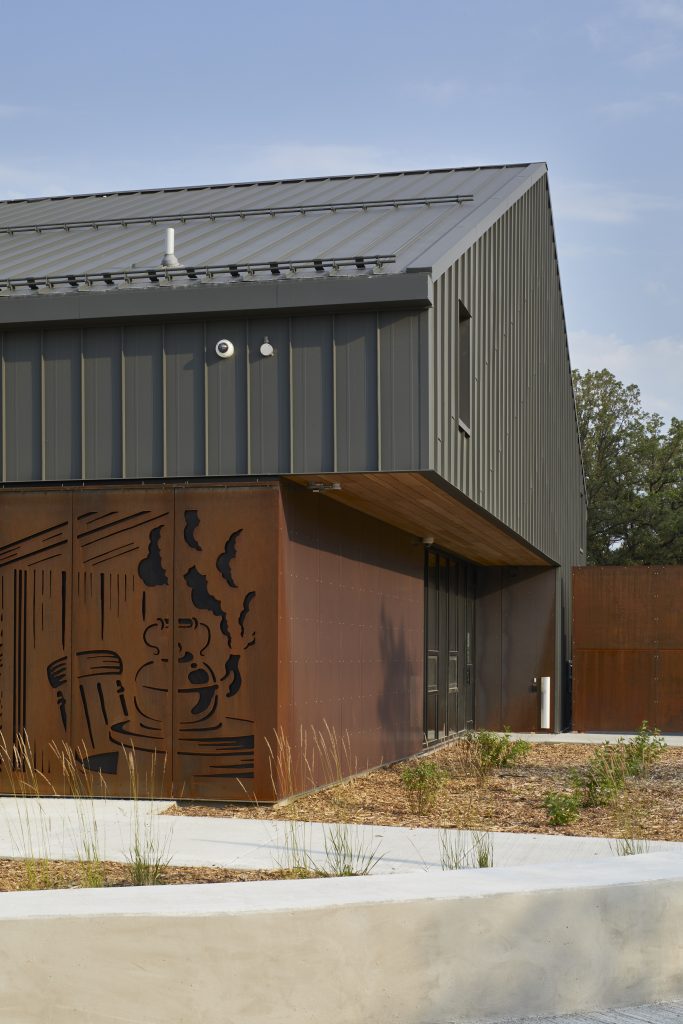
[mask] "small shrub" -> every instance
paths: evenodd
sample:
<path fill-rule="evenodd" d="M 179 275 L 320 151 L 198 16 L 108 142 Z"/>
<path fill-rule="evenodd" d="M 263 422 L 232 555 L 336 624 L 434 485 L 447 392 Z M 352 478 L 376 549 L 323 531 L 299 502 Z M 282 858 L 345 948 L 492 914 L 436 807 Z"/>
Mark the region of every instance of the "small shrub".
<path fill-rule="evenodd" d="M 552 790 L 546 794 L 543 803 L 548 815 L 549 823 L 554 826 L 568 825 L 578 817 L 581 803 L 581 794 L 575 790 L 568 792 Z"/>
<path fill-rule="evenodd" d="M 639 777 L 647 774 L 657 760 L 663 753 L 666 748 L 666 744 L 658 729 L 650 730 L 647 721 L 643 721 L 638 733 L 625 744 L 624 751 L 626 773 L 632 777 Z"/>
<path fill-rule="evenodd" d="M 412 807 L 417 814 L 423 815 L 433 806 L 439 791 L 445 783 L 448 776 L 447 772 L 432 761 L 420 759 L 405 766 L 401 772 L 400 778 L 403 785 L 407 790 Z"/>
<path fill-rule="evenodd" d="M 465 759 L 474 773 L 483 778 L 491 774 L 494 770 L 510 766 L 528 755 L 532 745 L 526 741 L 519 739 L 513 741 L 510 735 L 510 728 L 506 727 L 502 735 L 484 730 L 471 733 L 461 742 L 467 747 L 467 755 Z"/>
<path fill-rule="evenodd" d="M 605 806 L 611 803 L 623 789 L 627 775 L 625 744 L 621 741 L 614 746 L 607 742 L 600 746 L 595 752 L 584 770 L 573 774 L 572 778 L 575 789 L 582 794 L 584 806 L 589 807 Z"/>

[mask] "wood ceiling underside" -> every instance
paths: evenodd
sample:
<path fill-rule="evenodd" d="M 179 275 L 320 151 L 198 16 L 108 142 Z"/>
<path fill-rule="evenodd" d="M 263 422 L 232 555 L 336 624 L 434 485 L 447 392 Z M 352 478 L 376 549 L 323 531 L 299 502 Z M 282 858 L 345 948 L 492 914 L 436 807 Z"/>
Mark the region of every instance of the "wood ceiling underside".
<path fill-rule="evenodd" d="M 293 475 L 288 478 L 299 484 L 340 484 L 342 489 L 325 491 L 325 496 L 363 512 L 421 538 L 431 536 L 435 544 L 455 554 L 482 565 L 532 565 L 547 566 L 553 564 L 467 504 L 444 490 L 425 476 L 415 472 L 397 473 L 370 473 Z"/>

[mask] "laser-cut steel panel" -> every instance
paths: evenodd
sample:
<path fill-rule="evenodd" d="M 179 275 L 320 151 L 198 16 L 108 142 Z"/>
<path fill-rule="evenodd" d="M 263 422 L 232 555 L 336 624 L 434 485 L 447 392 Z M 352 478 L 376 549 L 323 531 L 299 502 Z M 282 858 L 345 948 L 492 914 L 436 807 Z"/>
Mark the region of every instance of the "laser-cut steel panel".
<path fill-rule="evenodd" d="M 70 716 L 70 695 L 68 674 L 71 628 L 71 494 L 43 492 L 31 494 L 2 492 L 0 496 L 0 727 L 4 751 L 12 755 L 18 785 L 30 777 L 34 768 L 39 774 L 32 777 L 42 791 L 49 791 L 51 785 L 61 788 L 60 759 L 56 750 L 69 738 Z M 8 781 L 5 777 L 2 787 L 7 791 Z"/>
<path fill-rule="evenodd" d="M 233 487 L 210 489 L 176 489 L 175 606 L 174 782 L 176 795 L 188 798 L 245 800 L 254 795 L 261 799 L 272 799 L 268 746 L 275 747 L 277 670 L 278 488 Z"/>
<path fill-rule="evenodd" d="M 59 753 L 70 746 L 98 794 L 131 796 L 131 757 L 139 795 L 245 800 L 272 797 L 268 745 L 275 742 L 277 673 L 278 487 L 236 487 L 210 488 L 98 488 L 67 492 L 0 492 L 0 728 L 9 752 L 25 736 L 30 750 L 30 765 L 19 755 L 14 758 L 14 784 L 27 781 L 33 767 L 41 789 L 68 792 Z M 0 788 L 6 792 L 13 787 L 6 777 Z"/>
<path fill-rule="evenodd" d="M 102 774 L 108 793 L 129 796 L 131 783 L 129 768 L 131 754 L 134 758 L 138 784 L 142 790 L 170 791 L 171 777 L 172 705 L 173 660 L 171 647 L 173 604 L 173 492 L 142 490 L 91 490 L 74 496 L 73 551 L 72 714 L 71 742 L 90 770 Z"/>

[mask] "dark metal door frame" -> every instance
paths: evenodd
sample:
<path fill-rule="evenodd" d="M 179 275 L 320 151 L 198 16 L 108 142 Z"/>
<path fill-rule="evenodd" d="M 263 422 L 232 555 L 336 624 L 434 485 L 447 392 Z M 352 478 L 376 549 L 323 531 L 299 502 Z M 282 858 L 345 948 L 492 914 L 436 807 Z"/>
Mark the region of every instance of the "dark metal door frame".
<path fill-rule="evenodd" d="M 428 548 L 425 553 L 425 678 L 424 701 L 424 735 L 427 743 L 439 742 L 474 726 L 474 658 L 475 570 L 473 565 L 435 548 Z"/>

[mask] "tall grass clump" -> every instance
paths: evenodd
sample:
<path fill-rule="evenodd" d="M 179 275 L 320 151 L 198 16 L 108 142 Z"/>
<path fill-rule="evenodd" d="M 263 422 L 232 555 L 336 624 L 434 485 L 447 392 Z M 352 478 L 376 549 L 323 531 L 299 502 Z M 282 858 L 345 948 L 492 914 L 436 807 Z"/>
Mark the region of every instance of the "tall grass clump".
<path fill-rule="evenodd" d="M 27 733 L 18 737 L 11 750 L 7 746 L 4 736 L 0 734 L 0 764 L 7 781 L 16 810 L 16 822 L 8 822 L 10 841 L 16 857 L 22 864 L 24 875 L 24 888 L 32 890 L 53 888 L 55 884 L 53 863 L 51 859 L 52 823 L 41 795 L 45 791 L 52 795 L 57 795 L 47 776 L 35 766 L 35 760 Z"/>
<path fill-rule="evenodd" d="M 406 765 L 402 770 L 400 776 L 401 782 L 407 792 L 413 811 L 419 815 L 424 815 L 432 808 L 440 791 L 448 778 L 448 773 L 432 761 L 421 758 Z"/>
<path fill-rule="evenodd" d="M 101 772 L 96 774 L 84 769 L 81 763 L 81 757 L 85 757 L 85 749 L 80 755 L 64 742 L 61 748 L 52 745 L 53 750 L 60 760 L 66 787 L 72 799 L 75 812 L 75 820 L 72 837 L 77 858 L 81 868 L 84 887 L 93 888 L 105 886 L 104 858 L 104 842 L 101 833 L 96 810 L 96 796 L 106 796 L 106 786 Z"/>
<path fill-rule="evenodd" d="M 172 861 L 170 850 L 172 837 L 171 832 L 164 833 L 160 818 L 154 806 L 156 797 L 157 763 L 156 752 L 152 756 L 149 775 L 141 778 L 135 758 L 135 750 L 126 752 L 126 762 L 129 774 L 129 790 L 132 807 L 129 844 L 126 856 L 131 883 L 136 886 L 145 886 L 162 884 L 164 871 Z M 166 767 L 164 760 L 161 774 L 162 778 Z M 141 793 L 145 794 L 146 800 L 141 800 Z M 164 818 L 164 825 L 168 824 Z"/>
<path fill-rule="evenodd" d="M 362 876 L 370 874 L 383 858 L 383 854 L 379 852 L 380 842 L 375 840 L 373 835 L 368 835 L 347 824 L 335 824 L 324 828 L 325 863 L 320 873 L 329 877 Z"/>
<path fill-rule="evenodd" d="M 272 741 L 265 739 L 269 755 L 271 781 L 274 792 L 279 799 L 294 799 L 305 792 L 337 786 L 359 771 L 357 760 L 352 754 L 348 732 L 340 736 L 324 719 L 322 729 L 300 727 L 298 741 L 294 746 L 282 728 L 275 730 Z M 338 795 L 331 798 L 342 805 L 343 801 Z"/>
<path fill-rule="evenodd" d="M 486 868 L 493 867 L 493 841 L 490 833 L 479 831 L 473 831 L 469 833 L 448 829 L 440 829 L 438 833 L 440 861 L 442 870 L 458 870 L 472 868 Z"/>

